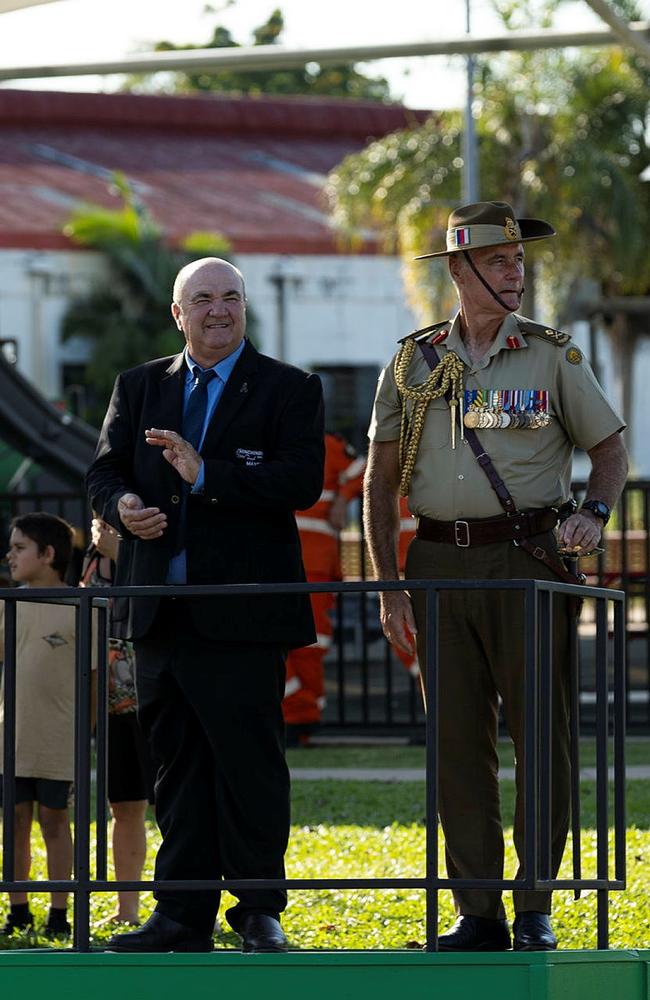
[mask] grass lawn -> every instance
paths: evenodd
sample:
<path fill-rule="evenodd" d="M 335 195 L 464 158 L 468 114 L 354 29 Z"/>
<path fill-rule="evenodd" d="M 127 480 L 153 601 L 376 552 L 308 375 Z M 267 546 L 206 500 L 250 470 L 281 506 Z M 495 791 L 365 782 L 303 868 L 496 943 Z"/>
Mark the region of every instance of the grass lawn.
<path fill-rule="evenodd" d="M 293 786 L 293 826 L 286 867 L 290 877 L 422 877 L 425 863 L 424 790 L 422 782 L 299 781 Z M 420 947 L 424 941 L 424 893 L 420 890 L 292 891 L 283 923 L 294 948 L 360 949 Z M 611 946 L 617 948 L 650 948 L 650 900 L 647 889 L 650 882 L 650 781 L 628 782 L 628 890 L 610 895 Z M 570 892 L 558 892 L 554 900 L 554 924 L 563 948 L 594 948 L 596 943 L 596 893 L 591 893 L 575 903 Z M 583 866 L 586 873 L 595 873 L 594 783 L 583 782 Z M 114 896 L 96 893 L 92 898 L 93 943 L 100 949 L 112 930 L 97 925 L 114 911 Z M 222 913 L 234 901 L 225 893 L 219 920 L 224 930 L 216 937 L 217 948 L 238 948 L 239 938 L 228 930 Z M 50 946 L 44 938 L 17 935 L 0 943 L 3 948 Z M 506 826 L 510 826 L 513 806 L 513 782 L 502 783 L 503 812 Z M 144 878 L 151 878 L 158 835 L 154 823 L 150 821 L 148 858 Z M 45 877 L 44 849 L 38 836 L 34 848 L 33 877 Z M 440 927 L 445 928 L 453 919 L 449 892 L 440 892 Z M 48 900 L 44 893 L 31 898 L 38 927 L 46 920 Z M 514 875 L 515 861 L 507 830 L 506 872 Z M 143 919 L 153 906 L 150 894 L 144 894 L 141 909 Z M 561 876 L 570 877 L 570 850 L 568 846 Z M 313 757 L 311 751 L 299 754 L 301 760 Z M 392 747 L 389 752 L 392 766 L 396 766 Z M 511 915 L 509 898 L 505 902 Z"/>
<path fill-rule="evenodd" d="M 304 749 L 292 749 L 287 751 L 287 758 L 291 768 L 425 768 L 425 748 L 421 746 L 393 745 L 385 746 L 331 746 L 317 744 Z M 626 746 L 626 764 L 631 765 L 644 765 L 650 767 L 650 738 L 627 739 Z M 595 767 L 595 745 L 593 739 L 581 739 L 581 767 Z M 513 749 L 511 741 L 502 739 L 497 747 L 501 766 L 512 767 L 514 762 Z"/>

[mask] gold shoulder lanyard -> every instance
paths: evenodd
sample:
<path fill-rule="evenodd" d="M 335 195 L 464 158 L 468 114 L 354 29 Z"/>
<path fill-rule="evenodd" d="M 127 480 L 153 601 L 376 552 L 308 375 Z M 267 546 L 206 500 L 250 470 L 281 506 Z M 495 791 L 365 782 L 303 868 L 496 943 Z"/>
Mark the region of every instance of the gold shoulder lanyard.
<path fill-rule="evenodd" d="M 410 338 L 404 343 L 395 360 L 394 371 L 397 388 L 402 398 L 402 406 L 399 447 L 399 460 L 401 473 L 400 494 L 405 497 L 408 493 L 422 433 L 427 408 L 430 402 L 449 393 L 452 448 L 456 446 L 456 411 L 462 396 L 462 379 L 464 364 L 456 352 L 450 351 L 438 363 L 424 382 L 416 386 L 408 386 L 407 374 L 417 346 L 416 339 Z M 406 400 L 411 400 L 413 405 L 410 421 L 407 414 Z M 463 426 L 461 414 L 461 436 Z"/>

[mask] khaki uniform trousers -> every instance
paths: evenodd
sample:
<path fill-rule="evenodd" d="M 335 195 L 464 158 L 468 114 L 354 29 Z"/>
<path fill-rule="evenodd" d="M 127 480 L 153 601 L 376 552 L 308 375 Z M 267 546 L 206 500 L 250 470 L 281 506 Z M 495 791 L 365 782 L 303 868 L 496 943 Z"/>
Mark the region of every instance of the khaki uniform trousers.
<path fill-rule="evenodd" d="M 446 863 L 449 878 L 503 878 L 504 844 L 500 807 L 497 752 L 498 696 L 502 699 L 506 725 L 516 748 L 516 805 L 514 823 L 514 842 L 519 860 L 517 877 L 523 877 L 524 847 L 524 592 L 467 590 L 440 592 L 439 610 L 439 813 L 445 839 Z M 408 550 L 406 579 L 557 579 L 556 574 L 511 541 L 466 548 L 415 539 Z M 552 736 L 551 810 L 552 814 L 552 877 L 557 875 L 567 837 L 570 809 L 570 765 L 569 761 L 568 682 L 570 612 L 567 599 L 555 595 L 553 607 Z M 454 890 L 457 913 L 500 919 L 506 915 L 499 890 Z M 551 913 L 550 891 L 514 891 L 514 912 L 533 911 Z M 418 629 L 418 651 L 421 665 L 425 663 L 425 593 L 413 592 L 412 597 Z M 530 539 L 550 552 L 556 550 L 553 532 Z"/>

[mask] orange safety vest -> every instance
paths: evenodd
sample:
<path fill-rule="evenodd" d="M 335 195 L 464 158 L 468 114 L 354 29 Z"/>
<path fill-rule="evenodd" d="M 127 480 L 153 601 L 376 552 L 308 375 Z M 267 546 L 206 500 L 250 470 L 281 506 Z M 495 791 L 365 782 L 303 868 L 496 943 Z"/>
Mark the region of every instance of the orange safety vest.
<path fill-rule="evenodd" d="M 330 524 L 329 517 L 332 504 L 338 495 L 349 501 L 361 495 L 366 464 L 366 457 L 359 457 L 353 447 L 339 435 L 327 433 L 325 437 L 325 465 L 323 490 L 317 502 L 311 508 L 297 513 L 296 522 L 300 533 L 304 564 L 308 579 L 313 579 L 316 574 L 322 579 L 340 579 L 340 568 L 338 548 L 339 531 Z"/>

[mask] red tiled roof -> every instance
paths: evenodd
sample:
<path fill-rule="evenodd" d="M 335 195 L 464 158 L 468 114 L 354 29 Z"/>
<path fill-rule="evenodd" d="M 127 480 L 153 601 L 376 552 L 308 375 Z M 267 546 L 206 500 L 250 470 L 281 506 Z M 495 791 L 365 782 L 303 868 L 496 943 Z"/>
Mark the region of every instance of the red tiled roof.
<path fill-rule="evenodd" d="M 122 94 L 103 95 L 0 90 L 0 247 L 71 248 L 61 229 L 76 204 L 83 201 L 113 207 L 117 204 L 107 187 L 111 171 L 122 171 L 172 242 L 194 230 L 216 230 L 227 236 L 237 252 L 332 253 L 336 248 L 322 200 L 321 178 L 348 154 L 362 148 L 370 139 L 424 120 L 427 113 L 410 111 L 402 107 L 319 98 L 158 97 Z"/>

